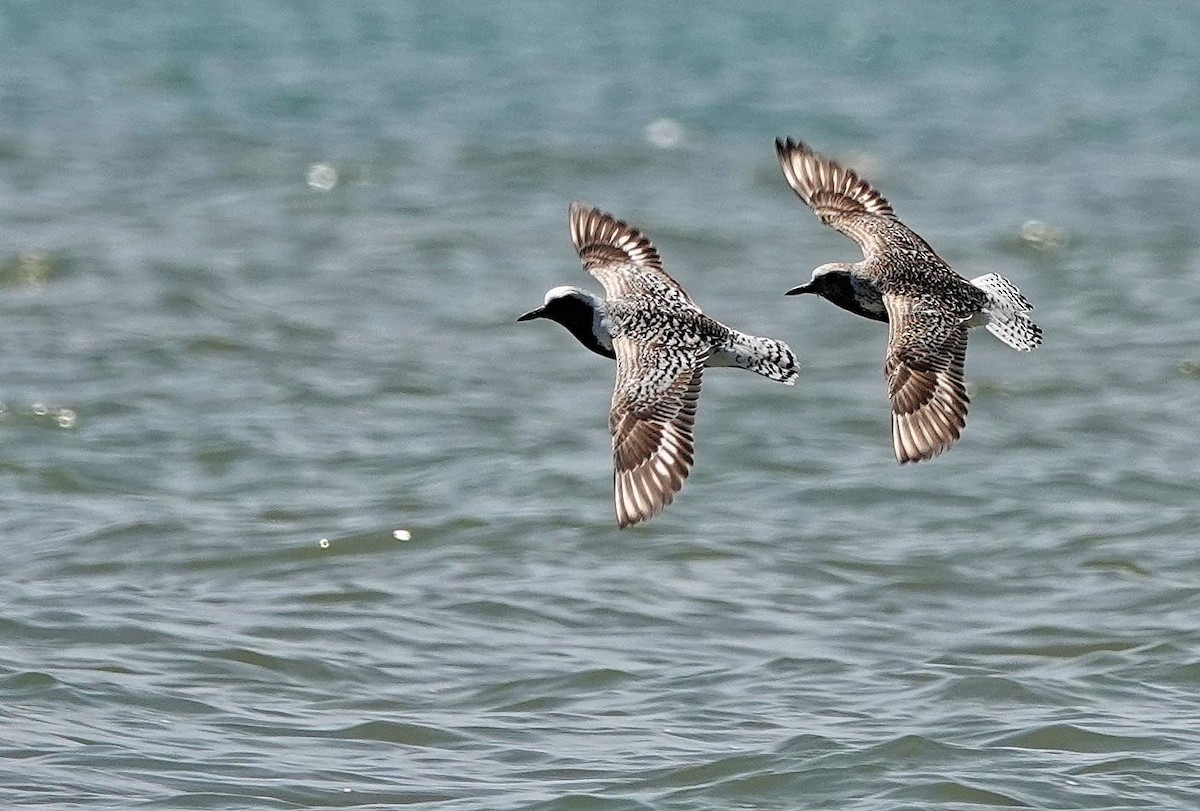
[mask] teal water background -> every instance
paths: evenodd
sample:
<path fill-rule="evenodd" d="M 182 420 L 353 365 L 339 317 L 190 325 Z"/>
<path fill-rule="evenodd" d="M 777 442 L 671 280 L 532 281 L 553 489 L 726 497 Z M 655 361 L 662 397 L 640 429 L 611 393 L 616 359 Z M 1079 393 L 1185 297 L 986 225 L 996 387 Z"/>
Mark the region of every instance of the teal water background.
<path fill-rule="evenodd" d="M 443 810 L 1181 808 L 1200 807 L 1200 54 L 1200 8 L 1191 3 L 490 3 L 42 2 L 0 7 L 0 544 L 0 807 L 214 809 L 414 808 Z M 794 390 L 729 369 L 706 375 L 693 476 L 667 513 L 631 532 L 614 529 L 606 417 L 613 369 L 549 322 L 513 323 L 559 283 L 599 288 L 578 266 L 565 225 L 571 199 L 596 203 L 643 228 L 699 305 L 728 324 L 790 341 L 805 367 Z M 881 327 L 813 299 L 781 296 L 823 262 L 857 259 L 857 246 L 817 221 L 785 187 L 770 144 L 790 134 L 860 167 L 906 220 L 966 276 L 1002 272 L 1034 300 L 1046 345 L 1027 356 L 977 332 L 966 365 L 973 406 L 963 441 L 935 462 L 899 469 L 890 455 Z"/>

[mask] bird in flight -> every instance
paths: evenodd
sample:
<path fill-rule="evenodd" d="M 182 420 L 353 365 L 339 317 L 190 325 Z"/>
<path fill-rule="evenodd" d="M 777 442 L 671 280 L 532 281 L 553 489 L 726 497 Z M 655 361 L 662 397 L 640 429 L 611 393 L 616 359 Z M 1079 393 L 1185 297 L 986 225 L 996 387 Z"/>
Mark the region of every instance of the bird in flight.
<path fill-rule="evenodd" d="M 815 268 L 810 281 L 786 291 L 788 295 L 813 293 L 857 315 L 890 324 L 884 367 L 892 413 L 892 433 L 895 456 L 901 464 L 929 459 L 952 447 L 964 430 L 969 399 L 963 378 L 968 328 L 981 325 L 1012 348 L 1028 352 L 1042 343 L 1042 331 L 1026 315 L 1033 307 L 1010 280 L 993 273 L 968 280 L 957 273 L 918 235 L 901 222 L 886 199 L 865 180 L 800 141 L 775 139 L 776 152 L 787 183 L 822 222 L 858 242 L 865 258 L 858 263 L 831 263 Z"/>
<path fill-rule="evenodd" d="M 662 260 L 651 242 L 638 230 L 602 211 L 577 202 L 568 207 L 571 238 L 584 268 L 604 287 L 604 298 L 577 287 L 555 287 L 546 294 L 542 306 L 520 316 L 517 321 L 545 318 L 560 323 L 590 351 L 616 360 L 616 377 L 610 410 L 617 523 L 622 528 L 649 519 L 669 505 L 689 474 L 694 460 L 694 426 L 703 371 L 707 366 L 737 366 L 791 386 L 797 380 L 799 363 L 785 342 L 741 333 L 705 315 L 680 285 L 664 271 Z"/>

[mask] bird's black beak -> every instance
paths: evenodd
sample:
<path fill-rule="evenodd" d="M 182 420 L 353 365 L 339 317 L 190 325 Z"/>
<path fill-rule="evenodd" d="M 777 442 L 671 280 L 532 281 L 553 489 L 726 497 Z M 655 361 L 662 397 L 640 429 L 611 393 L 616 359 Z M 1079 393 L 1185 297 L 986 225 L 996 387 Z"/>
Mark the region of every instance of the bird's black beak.
<path fill-rule="evenodd" d="M 813 289 L 813 284 L 810 280 L 810 282 L 803 284 L 789 290 L 784 294 L 789 296 L 794 295 L 799 295 L 809 293 L 816 293 Z"/>
<path fill-rule="evenodd" d="M 523 314 L 517 318 L 518 322 L 526 321 L 544 317 L 545 313 L 545 307 L 542 306 Z"/>

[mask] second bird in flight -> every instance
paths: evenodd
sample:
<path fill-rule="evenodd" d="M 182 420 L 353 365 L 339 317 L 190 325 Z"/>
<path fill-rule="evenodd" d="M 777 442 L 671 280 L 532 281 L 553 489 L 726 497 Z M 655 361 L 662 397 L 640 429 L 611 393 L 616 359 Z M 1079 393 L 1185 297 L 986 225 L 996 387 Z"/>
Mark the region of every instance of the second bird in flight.
<path fill-rule="evenodd" d="M 968 280 L 954 271 L 923 239 L 901 222 L 886 199 L 854 172 L 791 139 L 774 141 L 786 182 L 823 222 L 857 241 L 865 258 L 857 263 L 829 263 L 814 269 L 810 282 L 790 289 L 788 295 L 814 293 L 858 315 L 890 324 L 884 369 L 892 411 L 893 449 L 900 464 L 929 459 L 950 447 L 959 437 L 965 424 L 969 399 L 963 378 L 968 328 L 981 325 L 1012 348 L 1028 352 L 1041 343 L 1042 332 L 1026 315 L 1033 307 L 1012 283 L 995 273 Z"/>

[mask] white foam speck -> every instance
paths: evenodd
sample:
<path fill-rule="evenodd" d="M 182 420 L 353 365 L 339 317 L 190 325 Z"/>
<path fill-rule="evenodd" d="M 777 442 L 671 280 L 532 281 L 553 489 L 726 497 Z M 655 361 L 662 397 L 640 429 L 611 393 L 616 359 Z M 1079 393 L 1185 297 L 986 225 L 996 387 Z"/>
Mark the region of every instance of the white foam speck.
<path fill-rule="evenodd" d="M 322 163 L 314 163 L 308 169 L 306 175 L 307 185 L 314 190 L 323 191 L 329 191 L 338 183 L 338 173 L 332 166 Z"/>
<path fill-rule="evenodd" d="M 395 529 L 392 534 L 393 538 L 400 541 L 411 541 L 412 535 L 410 531 L 403 529 Z"/>
<path fill-rule="evenodd" d="M 1021 235 L 1024 240 L 1039 248 L 1046 249 L 1056 249 L 1065 246 L 1067 239 L 1065 229 L 1032 218 L 1021 225 Z"/>
<path fill-rule="evenodd" d="M 684 132 L 680 123 L 674 119 L 666 118 L 659 118 L 645 127 L 645 137 L 654 146 L 665 149 L 676 147 L 681 144 L 684 138 Z"/>

